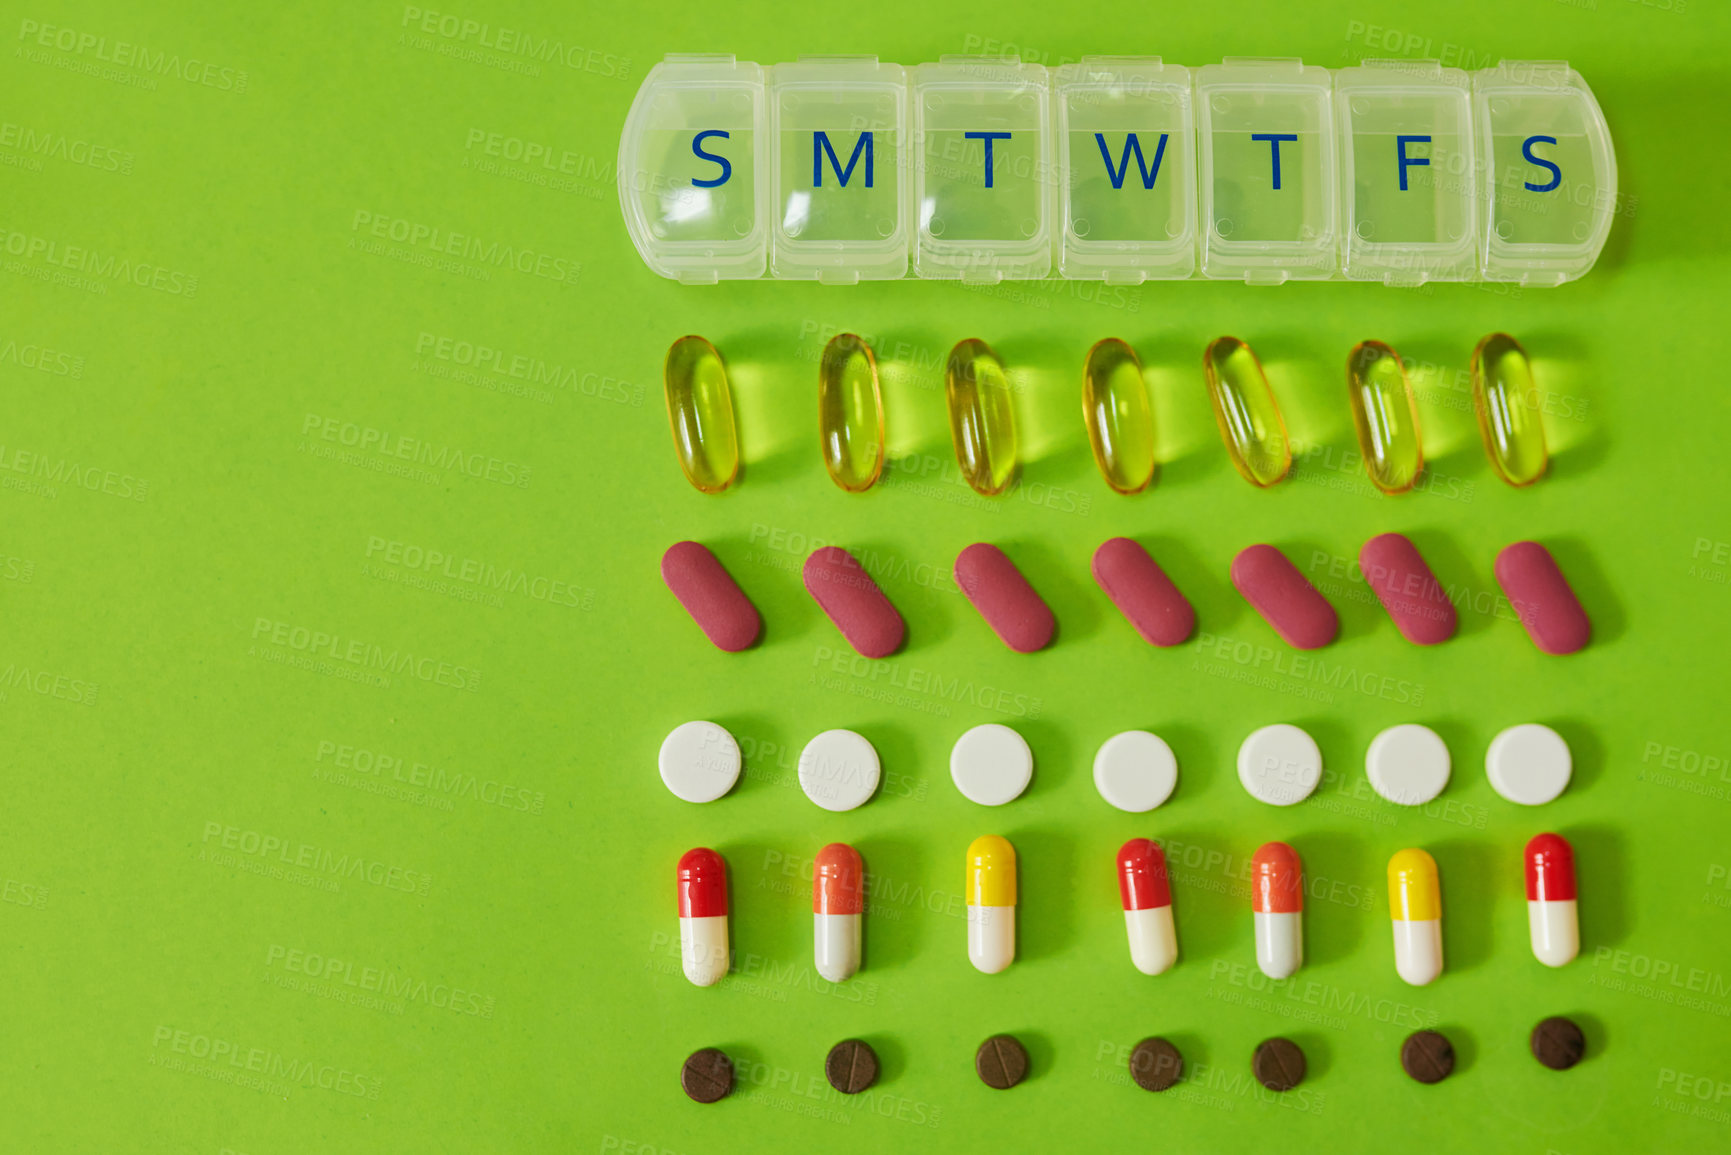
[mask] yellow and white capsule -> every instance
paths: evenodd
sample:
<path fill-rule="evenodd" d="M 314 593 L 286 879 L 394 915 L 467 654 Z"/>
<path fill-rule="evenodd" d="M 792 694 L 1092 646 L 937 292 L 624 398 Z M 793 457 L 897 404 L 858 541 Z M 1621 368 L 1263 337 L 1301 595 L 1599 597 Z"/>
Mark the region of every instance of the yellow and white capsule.
<path fill-rule="evenodd" d="M 988 834 L 975 839 L 968 849 L 965 888 L 967 910 L 969 959 L 982 973 L 993 974 L 1006 970 L 1015 957 L 1015 910 L 1017 899 L 1017 871 L 1015 850 L 1006 838 Z"/>
<path fill-rule="evenodd" d="M 1426 985 L 1438 977 L 1443 970 L 1440 887 L 1436 864 L 1432 856 L 1422 849 L 1410 848 L 1397 852 L 1390 860 L 1388 868 L 1389 891 L 1397 972 L 1404 981 L 1416 986 Z"/>

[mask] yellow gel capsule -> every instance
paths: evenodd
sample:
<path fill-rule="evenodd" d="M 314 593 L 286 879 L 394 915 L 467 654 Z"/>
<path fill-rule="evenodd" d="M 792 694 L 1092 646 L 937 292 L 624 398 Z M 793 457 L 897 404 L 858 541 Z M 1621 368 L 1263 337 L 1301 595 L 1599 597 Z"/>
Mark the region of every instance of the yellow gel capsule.
<path fill-rule="evenodd" d="M 1136 494 L 1152 483 L 1155 467 L 1155 437 L 1153 415 L 1141 365 L 1133 350 L 1124 341 L 1111 337 L 1095 344 L 1088 354 L 1084 369 L 1083 400 L 1084 419 L 1095 460 L 1107 484 L 1119 494 Z"/>
<path fill-rule="evenodd" d="M 880 477 L 884 460 L 884 419 L 876 362 L 870 346 L 859 336 L 846 332 L 833 338 L 826 346 L 821 359 L 819 375 L 819 407 L 820 433 L 825 464 L 833 481 L 847 492 L 860 492 L 870 488 Z"/>
<path fill-rule="evenodd" d="M 1471 359 L 1471 374 L 1475 409 L 1483 442 L 1493 468 L 1505 482 L 1517 487 L 1529 485 L 1539 479 L 1547 469 L 1548 455 L 1535 382 L 1530 361 L 1521 345 L 1508 334 L 1496 333 L 1486 337 L 1476 346 Z"/>
<path fill-rule="evenodd" d="M 688 335 L 673 342 L 664 365 L 664 389 L 673 440 L 681 468 L 692 485 L 704 493 L 719 493 L 735 480 L 739 467 L 739 449 L 727 372 L 718 350 L 702 336 Z"/>
<path fill-rule="evenodd" d="M 1415 402 L 1408 377 L 1397 353 L 1386 344 L 1374 340 L 1359 343 L 1349 354 L 1347 369 L 1348 391 L 1356 433 L 1367 472 L 1374 485 L 1387 494 L 1401 494 L 1411 489 L 1423 469 L 1423 451 Z"/>
<path fill-rule="evenodd" d="M 1262 488 L 1279 482 L 1291 467 L 1291 450 L 1284 419 L 1258 358 L 1247 344 L 1228 335 L 1212 342 L 1205 351 L 1204 368 L 1211 399 L 1223 441 L 1238 471 L 1246 480 Z"/>
<path fill-rule="evenodd" d="M 1018 450 L 1009 382 L 1004 366 L 990 346 L 976 338 L 959 342 L 950 353 L 946 367 L 947 404 L 953 440 L 962 475 L 977 493 L 991 497 L 1007 489 L 1015 473 Z"/>

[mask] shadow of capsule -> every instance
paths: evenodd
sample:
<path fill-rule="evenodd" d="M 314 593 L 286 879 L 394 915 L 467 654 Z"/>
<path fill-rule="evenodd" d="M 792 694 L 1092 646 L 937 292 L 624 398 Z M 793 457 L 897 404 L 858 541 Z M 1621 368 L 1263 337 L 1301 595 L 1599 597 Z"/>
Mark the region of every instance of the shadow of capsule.
<path fill-rule="evenodd" d="M 1497 935 L 1494 920 L 1497 907 L 1495 897 L 1500 881 L 1506 881 L 1509 865 L 1506 852 L 1488 846 L 1482 841 L 1461 840 L 1422 844 L 1437 862 L 1442 905 L 1443 960 L 1445 974 L 1466 972 L 1486 963 L 1493 955 Z"/>
<path fill-rule="evenodd" d="M 1570 536 L 1547 539 L 1545 543 L 1586 612 L 1591 624 L 1591 639 L 1588 647 L 1614 641 L 1622 636 L 1626 628 L 1625 612 L 1606 574 L 1600 569 L 1593 553 L 1581 539 Z"/>
<path fill-rule="evenodd" d="M 1046 649 L 1069 644 L 1088 637 L 1099 631 L 1103 623 L 1097 588 L 1091 580 L 1079 577 L 1078 558 L 1059 554 L 1037 539 L 997 543 L 1016 564 L 1033 587 L 1052 610 L 1056 621 L 1054 637 Z"/>
<path fill-rule="evenodd" d="M 933 918 L 933 903 L 941 914 L 948 900 L 923 885 L 925 848 L 919 840 L 872 836 L 852 843 L 861 855 L 865 871 L 866 903 L 863 931 L 862 972 L 875 974 L 904 968 L 925 949 L 942 949 L 941 945 L 930 942 L 940 920 Z"/>
<path fill-rule="evenodd" d="M 1570 844 L 1574 852 L 1578 892 L 1578 914 L 1581 938 L 1581 953 L 1586 954 L 1599 947 L 1614 947 L 1625 941 L 1629 934 L 1632 905 L 1627 882 L 1630 871 L 1627 859 L 1626 840 L 1621 831 L 1608 825 L 1589 824 L 1564 826 L 1559 832 Z"/>
<path fill-rule="evenodd" d="M 1016 828 L 1005 833 L 1016 850 L 1018 866 L 1017 959 L 1035 960 L 1060 956 L 1073 937 L 1075 912 L 1074 880 L 1077 870 L 1077 853 L 1075 837 L 1060 829 Z"/>

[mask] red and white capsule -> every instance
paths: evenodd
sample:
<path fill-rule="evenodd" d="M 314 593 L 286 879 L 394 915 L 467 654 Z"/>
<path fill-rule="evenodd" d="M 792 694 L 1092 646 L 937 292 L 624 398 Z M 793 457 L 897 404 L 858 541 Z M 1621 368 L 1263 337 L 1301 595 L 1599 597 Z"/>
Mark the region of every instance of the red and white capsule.
<path fill-rule="evenodd" d="M 1543 833 L 1532 839 L 1525 849 L 1525 873 L 1532 950 L 1539 961 L 1550 967 L 1561 967 L 1576 958 L 1579 948 L 1576 877 L 1572 848 L 1566 840 L 1554 833 Z"/>
<path fill-rule="evenodd" d="M 727 972 L 730 965 L 726 868 L 722 855 L 711 849 L 700 847 L 686 852 L 678 862 L 677 879 L 682 967 L 685 975 L 693 984 L 704 987 L 716 984 Z"/>
<path fill-rule="evenodd" d="M 1303 899 L 1302 864 L 1295 850 L 1284 842 L 1270 842 L 1259 848 L 1253 856 L 1251 881 L 1258 966 L 1269 978 L 1288 979 L 1301 967 L 1303 958 L 1302 914 Z"/>
<path fill-rule="evenodd" d="M 851 978 L 860 967 L 862 950 L 862 919 L 865 899 L 863 861 L 857 850 L 844 843 L 831 843 L 823 848 L 816 857 L 813 882 L 814 956 L 816 969 L 823 978 L 832 983 L 842 983 Z"/>
<path fill-rule="evenodd" d="M 1171 968 L 1178 955 L 1167 866 L 1161 848 L 1150 839 L 1136 838 L 1126 842 L 1117 854 L 1118 876 L 1132 962 L 1144 975 L 1159 975 Z"/>

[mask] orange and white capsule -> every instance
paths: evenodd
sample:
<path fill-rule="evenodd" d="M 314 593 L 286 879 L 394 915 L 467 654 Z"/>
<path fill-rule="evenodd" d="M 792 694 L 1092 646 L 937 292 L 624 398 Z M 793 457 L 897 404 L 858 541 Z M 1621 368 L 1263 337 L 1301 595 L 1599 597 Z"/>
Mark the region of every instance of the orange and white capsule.
<path fill-rule="evenodd" d="M 1167 866 L 1161 848 L 1150 839 L 1136 838 L 1126 842 L 1117 854 L 1118 876 L 1132 962 L 1144 975 L 1160 975 L 1172 967 L 1178 955 Z"/>
<path fill-rule="evenodd" d="M 720 854 L 711 849 L 699 847 L 689 851 L 679 859 L 677 877 L 682 967 L 685 975 L 693 984 L 705 987 L 715 984 L 728 972 L 730 961 L 727 916 L 728 910 L 725 862 Z"/>
<path fill-rule="evenodd" d="M 969 959 L 982 973 L 993 974 L 1003 971 L 1013 962 L 1015 954 L 1015 909 L 1017 901 L 1017 862 L 1013 846 L 1001 836 L 988 835 L 975 839 L 968 849 L 965 888 L 967 911 Z"/>
<path fill-rule="evenodd" d="M 821 849 L 816 858 L 813 883 L 814 955 L 816 969 L 822 977 L 832 983 L 842 983 L 853 977 L 860 967 L 862 950 L 862 927 L 865 891 L 862 858 L 856 849 L 844 843 L 832 843 Z"/>
<path fill-rule="evenodd" d="M 1302 863 L 1295 850 L 1284 842 L 1270 842 L 1257 849 L 1252 862 L 1252 893 L 1258 967 L 1272 979 L 1286 979 L 1301 967 L 1303 958 L 1302 913 L 1303 900 Z"/>
<path fill-rule="evenodd" d="M 1525 849 L 1525 872 L 1531 945 L 1537 959 L 1549 967 L 1561 967 L 1576 958 L 1579 948 L 1576 877 L 1572 848 L 1566 840 L 1553 833 L 1543 833 L 1532 839 Z"/>
<path fill-rule="evenodd" d="M 1416 986 L 1426 985 L 1436 979 L 1443 971 L 1443 954 L 1440 927 L 1441 905 L 1437 866 L 1432 856 L 1422 849 L 1408 848 L 1397 852 L 1389 861 L 1388 878 L 1397 972 L 1404 981 Z"/>

